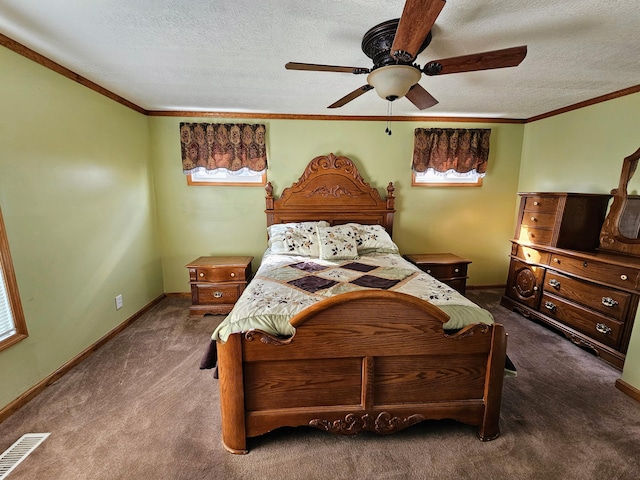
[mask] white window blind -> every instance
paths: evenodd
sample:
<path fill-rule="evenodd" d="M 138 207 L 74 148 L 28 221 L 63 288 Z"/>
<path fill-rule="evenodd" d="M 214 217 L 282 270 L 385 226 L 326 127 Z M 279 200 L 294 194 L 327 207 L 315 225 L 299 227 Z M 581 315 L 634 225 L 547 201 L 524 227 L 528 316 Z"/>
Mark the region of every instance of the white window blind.
<path fill-rule="evenodd" d="M 11 309 L 9 303 L 8 295 L 5 281 L 4 280 L 4 274 L 2 270 L 2 266 L 0 263 L 0 341 L 1 341 L 15 334 L 16 332 Z"/>

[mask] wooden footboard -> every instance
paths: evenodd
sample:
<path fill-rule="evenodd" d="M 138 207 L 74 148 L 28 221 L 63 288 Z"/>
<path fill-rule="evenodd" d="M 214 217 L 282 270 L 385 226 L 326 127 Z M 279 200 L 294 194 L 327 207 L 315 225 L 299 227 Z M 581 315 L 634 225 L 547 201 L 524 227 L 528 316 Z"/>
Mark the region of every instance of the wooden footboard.
<path fill-rule="evenodd" d="M 353 434 L 365 430 L 383 434 L 392 433 L 427 419 L 452 419 L 478 427 L 480 440 L 491 440 L 499 436 L 499 420 L 506 350 L 506 335 L 502 325 L 474 325 L 448 336 L 441 327 L 449 317 L 434 305 L 411 296 L 395 292 L 374 290 L 347 293 L 319 302 L 290 320 L 297 330 L 293 338 L 282 340 L 260 331 L 231 335 L 226 343 L 218 345 L 218 357 L 223 445 L 231 453 L 247 453 L 247 439 L 284 426 L 311 426 L 334 433 Z"/>

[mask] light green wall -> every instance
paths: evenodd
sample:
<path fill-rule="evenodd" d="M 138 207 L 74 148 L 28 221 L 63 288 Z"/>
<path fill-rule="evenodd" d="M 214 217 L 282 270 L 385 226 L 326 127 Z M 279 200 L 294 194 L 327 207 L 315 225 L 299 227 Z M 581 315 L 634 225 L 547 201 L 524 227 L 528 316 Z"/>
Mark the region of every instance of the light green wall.
<path fill-rule="evenodd" d="M 589 193 L 608 193 L 618 185 L 623 158 L 634 152 L 640 145 L 640 94 L 638 93 L 527 124 L 526 124 L 519 184 L 519 191 L 569 191 Z"/>
<path fill-rule="evenodd" d="M 636 151 L 640 144 L 640 93 L 627 96 L 535 122 L 526 125 L 519 185 L 519 191 L 567 191 L 597 193 L 608 193 L 618 185 L 623 158 Z M 622 379 L 640 390 L 640 319 L 637 318 L 626 359 Z"/>
<path fill-rule="evenodd" d="M 273 184 L 275 196 L 298 179 L 311 158 L 331 153 L 348 156 L 355 162 L 363 177 L 384 196 L 388 182 L 394 182 L 397 200 L 394 239 L 403 253 L 452 252 L 472 260 L 469 285 L 505 284 L 508 267 L 509 240 L 513 235 L 514 208 L 524 126 L 520 124 L 392 122 L 393 136 L 385 135 L 385 121 L 245 120 L 224 119 L 228 122 L 266 123 L 269 161 L 268 180 Z M 165 290 L 169 292 L 187 292 L 189 288 L 186 264 L 198 256 L 218 254 L 247 254 L 255 256 L 255 268 L 266 246 L 265 193 L 263 187 L 188 186 L 181 169 L 179 138 L 179 121 L 212 121 L 196 118 L 150 117 L 151 154 L 156 185 Z M 435 126 L 462 128 L 491 128 L 491 151 L 488 171 L 482 187 L 433 188 L 411 187 L 411 162 L 414 128 Z"/>
<path fill-rule="evenodd" d="M 154 197 L 149 162 L 147 118 L 0 46 L 0 201 L 29 334 L 28 338 L 0 353 L 0 408 L 8 404 L 163 293 L 160 254 L 158 242 Z M 117 294 L 123 294 L 124 307 L 116 312 L 114 299 Z"/>

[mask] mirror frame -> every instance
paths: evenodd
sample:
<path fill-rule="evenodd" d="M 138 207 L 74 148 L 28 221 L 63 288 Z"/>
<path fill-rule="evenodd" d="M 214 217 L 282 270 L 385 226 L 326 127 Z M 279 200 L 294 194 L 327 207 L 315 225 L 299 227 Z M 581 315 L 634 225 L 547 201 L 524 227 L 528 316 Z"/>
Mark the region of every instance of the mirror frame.
<path fill-rule="evenodd" d="M 631 239 L 622 235 L 619 228 L 628 200 L 628 196 L 627 187 L 637 167 L 640 156 L 640 148 L 624 159 L 618 188 L 612 190 L 613 200 L 609 212 L 606 217 L 600 233 L 600 250 L 617 252 L 631 255 L 640 256 L 640 239 Z"/>

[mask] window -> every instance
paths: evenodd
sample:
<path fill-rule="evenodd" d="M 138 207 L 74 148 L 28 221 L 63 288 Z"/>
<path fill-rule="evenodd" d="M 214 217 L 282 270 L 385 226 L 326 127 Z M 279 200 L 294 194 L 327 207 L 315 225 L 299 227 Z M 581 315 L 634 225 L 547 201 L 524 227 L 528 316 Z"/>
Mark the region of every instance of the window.
<path fill-rule="evenodd" d="M 187 177 L 187 185 L 243 185 L 264 186 L 266 182 L 267 159 L 266 142 L 266 126 L 262 124 L 237 124 L 191 123 L 181 122 L 180 127 L 181 159 L 183 172 Z"/>
<path fill-rule="evenodd" d="M 4 349 L 27 337 L 27 330 L 18 291 L 17 284 L 10 255 L 8 242 L 1 211 L 0 212 L 0 350 Z"/>
<path fill-rule="evenodd" d="M 416 128 L 414 136 L 414 148 L 412 164 L 412 186 L 481 186 L 488 164 L 490 138 L 491 129 L 428 129 Z"/>
<path fill-rule="evenodd" d="M 430 169 L 424 172 L 419 172 L 413 171 L 412 186 L 481 186 L 484 173 L 480 174 L 475 170 L 462 175 L 454 170 L 450 170 L 441 174 L 432 169 Z"/>
<path fill-rule="evenodd" d="M 266 171 L 257 172 L 244 168 L 236 172 L 231 171 L 226 169 L 208 170 L 201 169 L 193 172 L 187 176 L 187 184 L 193 186 L 229 185 L 242 186 L 262 186 L 266 185 Z"/>

